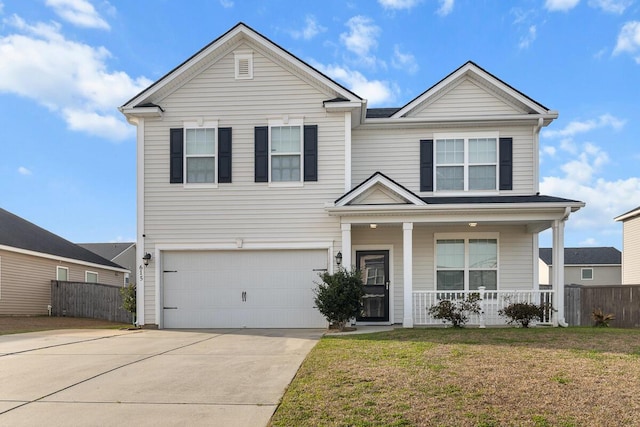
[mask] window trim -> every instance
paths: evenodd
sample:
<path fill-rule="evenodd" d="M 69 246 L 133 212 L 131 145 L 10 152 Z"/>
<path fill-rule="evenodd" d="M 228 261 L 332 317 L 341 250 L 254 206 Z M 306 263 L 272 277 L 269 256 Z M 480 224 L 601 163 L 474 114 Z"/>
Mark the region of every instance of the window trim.
<path fill-rule="evenodd" d="M 248 50 L 234 51 L 235 77 L 236 80 L 249 80 L 253 79 L 253 73 L 254 69 L 253 64 L 253 52 Z M 247 61 L 247 74 L 241 74 L 240 69 L 241 69 L 240 65 L 241 61 Z"/>
<path fill-rule="evenodd" d="M 200 120 L 196 121 L 189 121 L 183 122 L 183 172 L 183 186 L 186 188 L 218 188 L 218 180 L 219 138 L 218 132 L 219 126 L 218 120 Z M 214 172 L 214 182 L 210 183 L 189 183 L 188 180 L 187 158 L 206 157 L 212 157 L 207 155 L 187 155 L 187 129 L 213 129 L 215 137 L 214 146 L 214 163 L 215 167 Z"/>
<path fill-rule="evenodd" d="M 86 270 L 85 273 L 85 283 L 99 283 L 99 274 L 98 272 Z M 88 277 L 89 274 L 94 274 L 96 278 L 96 281 L 94 282 L 89 282 Z"/>
<path fill-rule="evenodd" d="M 594 280 L 594 268 L 592 267 L 584 267 L 586 268 L 581 268 L 581 280 Z M 591 277 L 589 278 L 585 278 L 584 276 L 584 272 L 587 271 L 591 271 Z"/>
<path fill-rule="evenodd" d="M 500 233 L 496 232 L 479 232 L 475 233 L 434 233 L 433 244 L 433 285 L 435 291 L 450 292 L 470 291 L 469 286 L 469 272 L 479 270 L 495 270 L 490 268 L 474 269 L 470 269 L 469 264 L 469 240 L 482 239 L 492 239 L 496 240 L 496 263 L 497 265 L 495 269 L 496 273 L 496 290 L 500 290 L 500 273 L 501 269 L 500 254 Z M 439 270 L 438 267 L 437 250 L 438 240 L 464 240 L 465 249 L 464 252 L 464 289 L 456 291 L 440 290 L 438 288 L 437 274 Z M 486 290 L 490 292 L 495 290 Z M 445 271 L 446 269 L 441 270 Z"/>
<path fill-rule="evenodd" d="M 67 274 L 66 273 L 67 279 L 66 281 L 69 281 L 69 269 L 68 267 L 60 266 L 56 266 L 56 280 L 59 281 L 63 281 L 59 279 L 59 277 L 58 272 L 61 270 L 66 270 Z"/>
<path fill-rule="evenodd" d="M 484 132 L 469 132 L 447 133 L 433 133 L 433 192 L 442 195 L 459 195 L 463 193 L 477 195 L 494 195 L 499 193 L 500 183 L 500 135 L 498 131 Z M 496 177 L 494 189 L 480 190 L 473 190 L 469 189 L 469 168 L 473 165 L 469 163 L 469 139 L 477 139 L 490 138 L 495 139 L 496 145 L 496 160 L 490 165 L 495 166 L 495 175 Z M 463 190 L 439 190 L 438 185 L 437 172 L 439 166 L 460 166 L 460 164 L 447 164 L 439 165 L 437 159 L 437 150 L 438 140 L 443 140 L 446 139 L 464 139 L 464 159 L 461 165 L 463 168 Z M 489 164 L 482 163 L 476 165 L 480 166 Z"/>
<path fill-rule="evenodd" d="M 304 187 L 304 119 L 300 117 L 286 117 L 275 119 L 268 119 L 268 187 Z M 271 149 L 272 145 L 272 128 L 277 127 L 296 127 L 296 126 L 300 128 L 300 149 L 297 155 L 299 156 L 300 162 L 300 178 L 296 181 L 272 181 L 272 158 L 273 154 Z M 275 155 L 294 155 L 294 153 L 282 153 Z"/>

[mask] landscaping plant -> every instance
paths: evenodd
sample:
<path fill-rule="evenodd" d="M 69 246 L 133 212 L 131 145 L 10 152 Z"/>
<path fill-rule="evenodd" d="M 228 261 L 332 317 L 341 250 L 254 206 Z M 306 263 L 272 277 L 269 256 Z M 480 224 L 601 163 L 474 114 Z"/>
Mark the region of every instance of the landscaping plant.
<path fill-rule="evenodd" d="M 541 305 L 525 302 L 521 302 L 517 303 L 512 303 L 504 308 L 499 310 L 498 314 L 509 319 L 507 323 L 511 324 L 516 323 L 520 324 L 524 328 L 528 328 L 531 322 L 535 320 L 541 320 L 544 318 L 544 314 L 551 308 L 546 304 L 539 304 Z"/>
<path fill-rule="evenodd" d="M 437 304 L 427 309 L 429 314 L 435 318 L 450 322 L 454 328 L 463 328 L 469 320 L 469 316 L 472 314 L 479 314 L 481 309 L 479 304 L 480 296 L 478 293 L 472 293 L 465 298 L 454 302 L 446 299 L 441 301 Z"/>
<path fill-rule="evenodd" d="M 615 318 L 614 314 L 608 313 L 609 314 L 604 313 L 602 309 L 598 308 L 592 312 L 592 318 L 595 320 L 594 327 L 609 327 L 609 322 L 616 319 Z"/>
<path fill-rule="evenodd" d="M 333 274 L 326 272 L 319 274 L 322 281 L 314 290 L 315 296 L 314 301 L 318 309 L 331 325 L 337 329 L 342 331 L 348 321 L 361 313 L 362 308 L 362 304 L 361 300 L 364 295 L 364 285 L 363 285 L 360 272 L 356 270 L 348 271 L 342 268 Z"/>
<path fill-rule="evenodd" d="M 132 321 L 134 325 L 136 321 L 136 287 L 135 283 L 130 283 L 130 284 L 120 289 L 120 293 L 122 297 L 122 308 L 128 312 L 132 313 L 133 319 Z"/>

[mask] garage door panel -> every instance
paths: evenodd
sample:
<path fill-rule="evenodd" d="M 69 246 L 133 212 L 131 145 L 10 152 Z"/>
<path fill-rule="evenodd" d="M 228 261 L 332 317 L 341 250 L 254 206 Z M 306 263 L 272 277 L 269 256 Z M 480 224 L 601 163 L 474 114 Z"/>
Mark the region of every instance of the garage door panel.
<path fill-rule="evenodd" d="M 168 252 L 163 254 L 163 269 L 176 273 L 165 273 L 163 284 L 163 305 L 172 309 L 164 309 L 163 325 L 168 328 L 287 327 L 325 327 L 326 321 L 313 305 L 314 288 L 319 279 L 318 270 L 327 269 L 327 250 L 289 250 L 285 251 L 228 251 Z"/>

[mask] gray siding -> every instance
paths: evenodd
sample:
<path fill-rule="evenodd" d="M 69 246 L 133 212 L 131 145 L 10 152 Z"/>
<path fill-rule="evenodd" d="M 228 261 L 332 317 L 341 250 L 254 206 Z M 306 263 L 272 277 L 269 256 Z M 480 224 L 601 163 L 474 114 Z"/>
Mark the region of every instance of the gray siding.
<path fill-rule="evenodd" d="M 51 302 L 50 289 L 51 281 L 56 279 L 56 267 L 60 266 L 69 268 L 69 281 L 85 282 L 85 271 L 92 271 L 98 273 L 100 283 L 117 286 L 122 286 L 124 282 L 124 273 L 118 272 L 29 255 L 5 251 L 0 251 L 1 264 L 0 275 L 0 315 L 42 315 L 47 314 L 47 307 Z"/>
<path fill-rule="evenodd" d="M 354 128 L 352 139 L 352 187 L 356 186 L 377 171 L 381 172 L 413 192 L 426 196 L 434 193 L 420 193 L 419 177 L 420 139 L 431 139 L 435 133 L 454 133 L 456 129 L 437 129 L 429 130 L 389 128 L 384 129 L 367 127 Z M 534 168 L 536 163 L 537 149 L 534 138 L 532 126 L 481 128 L 477 127 L 462 130 L 466 133 L 475 132 L 498 131 L 501 137 L 513 137 L 513 190 L 499 192 L 502 194 L 519 195 L 534 195 L 536 186 Z"/>
<path fill-rule="evenodd" d="M 623 246 L 622 263 L 623 273 L 622 284 L 640 284 L 640 216 L 636 216 L 623 222 Z"/>
<path fill-rule="evenodd" d="M 590 286 L 603 285 L 618 285 L 622 283 L 621 280 L 621 266 L 582 265 L 574 266 L 575 265 L 565 266 L 564 274 L 565 284 L 577 284 Z M 582 280 L 581 270 L 585 268 L 593 268 L 593 280 Z M 549 284 L 553 284 L 553 266 L 549 266 Z"/>

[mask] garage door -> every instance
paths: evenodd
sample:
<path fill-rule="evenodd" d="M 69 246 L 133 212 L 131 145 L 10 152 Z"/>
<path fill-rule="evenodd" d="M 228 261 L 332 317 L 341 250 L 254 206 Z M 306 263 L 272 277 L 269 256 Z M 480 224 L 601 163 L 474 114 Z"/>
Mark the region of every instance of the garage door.
<path fill-rule="evenodd" d="M 319 279 L 318 274 L 327 268 L 327 250 L 279 250 L 275 251 L 194 251 L 165 252 L 163 256 L 163 290 L 162 295 L 163 327 L 171 328 L 305 328 L 326 326 L 326 321 L 314 306 L 314 290 Z"/>

